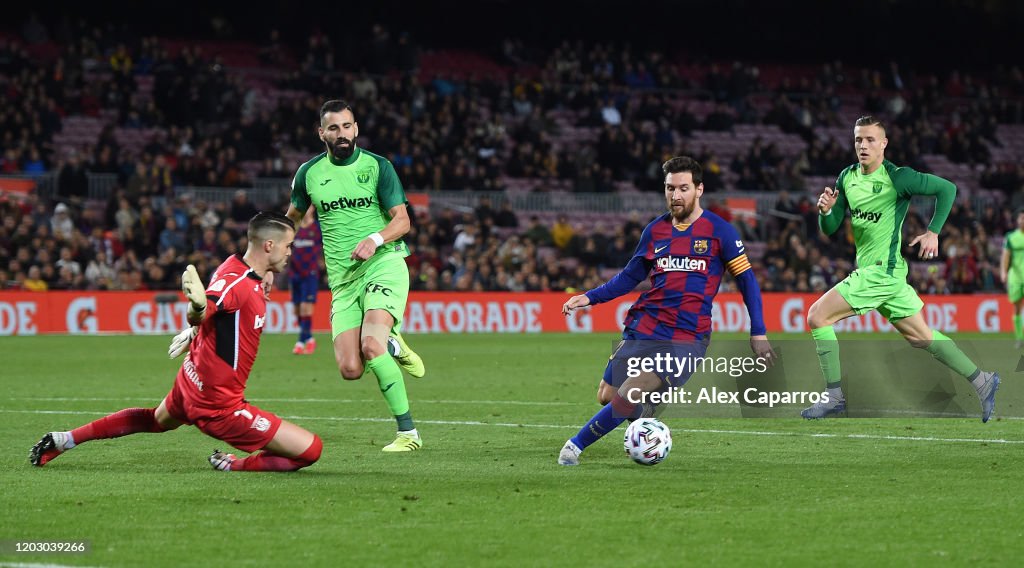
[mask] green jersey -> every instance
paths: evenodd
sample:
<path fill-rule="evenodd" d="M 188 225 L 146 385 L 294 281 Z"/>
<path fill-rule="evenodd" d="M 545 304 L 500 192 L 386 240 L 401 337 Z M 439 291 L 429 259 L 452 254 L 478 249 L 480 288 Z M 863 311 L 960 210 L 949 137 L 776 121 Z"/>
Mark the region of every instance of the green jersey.
<path fill-rule="evenodd" d="M 859 165 L 855 164 L 843 170 L 839 175 L 835 188 L 838 192 L 837 200 L 829 215 L 819 215 L 819 225 L 825 233 L 831 235 L 841 226 L 847 210 L 851 213 L 858 267 L 883 266 L 888 274 L 899 273 L 906 276 L 908 266 L 900 253 L 903 223 L 913 195 L 935 196 L 936 200 L 935 210 L 928 229 L 938 235 L 950 212 L 956 196 L 956 188 L 954 184 L 940 177 L 919 172 L 907 167 L 898 167 L 886 160 L 880 167 L 870 174 L 861 173 Z"/>
<path fill-rule="evenodd" d="M 391 219 L 389 209 L 407 202 L 404 190 L 392 164 L 387 159 L 356 147 L 350 157 L 344 160 L 336 160 L 325 152 L 300 166 L 292 182 L 291 203 L 300 211 L 306 211 L 311 204 L 316 208 L 322 231 L 324 258 L 332 291 L 345 285 L 361 275 L 370 267 L 386 257 L 404 258 L 409 254 L 407 245 L 400 239 L 378 247 L 373 257 L 365 261 L 351 260 L 350 256 L 359 242 L 371 234 L 382 230 Z"/>
<path fill-rule="evenodd" d="M 1006 280 L 1024 284 L 1024 231 L 1016 229 L 1006 234 L 1004 248 L 1010 252 L 1010 261 Z"/>

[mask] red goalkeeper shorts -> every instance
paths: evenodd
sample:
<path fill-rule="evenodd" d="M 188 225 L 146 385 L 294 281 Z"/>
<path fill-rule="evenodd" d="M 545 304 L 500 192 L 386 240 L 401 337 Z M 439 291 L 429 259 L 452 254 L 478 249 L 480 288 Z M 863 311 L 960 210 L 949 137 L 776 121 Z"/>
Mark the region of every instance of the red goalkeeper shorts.
<path fill-rule="evenodd" d="M 197 407 L 190 402 L 182 391 L 181 381 L 176 381 L 175 385 L 165 399 L 167 411 L 175 418 L 187 424 L 194 425 L 205 434 L 227 443 L 241 451 L 252 452 L 263 448 L 273 439 L 281 425 L 282 421 L 277 415 L 259 408 L 243 400 L 232 408 L 216 411 Z"/>

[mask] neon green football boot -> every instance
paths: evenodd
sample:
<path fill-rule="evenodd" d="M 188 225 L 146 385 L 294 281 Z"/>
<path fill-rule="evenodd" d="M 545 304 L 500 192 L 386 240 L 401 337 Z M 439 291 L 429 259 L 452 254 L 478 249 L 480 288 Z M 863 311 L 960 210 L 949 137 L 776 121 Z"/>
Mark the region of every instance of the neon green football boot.
<path fill-rule="evenodd" d="M 422 447 L 422 440 L 414 429 L 413 431 L 400 431 L 393 442 L 381 449 L 384 452 L 403 452 L 416 451 Z"/>
<path fill-rule="evenodd" d="M 420 356 L 412 350 L 406 343 L 399 332 L 393 332 L 388 339 L 388 351 L 395 359 L 399 366 L 405 370 L 410 376 L 418 378 L 425 376 L 425 366 Z"/>

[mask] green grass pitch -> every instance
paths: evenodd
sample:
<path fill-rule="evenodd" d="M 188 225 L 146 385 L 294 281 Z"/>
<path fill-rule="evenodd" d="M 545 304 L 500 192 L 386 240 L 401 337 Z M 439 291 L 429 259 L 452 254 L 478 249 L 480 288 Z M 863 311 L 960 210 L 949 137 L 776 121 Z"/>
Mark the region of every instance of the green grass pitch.
<path fill-rule="evenodd" d="M 165 358 L 168 337 L 17 337 L 0 339 L 0 441 L 1 541 L 91 541 L 88 554 L 3 554 L 0 563 L 103 566 L 258 565 L 262 566 L 641 565 L 1010 565 L 1019 561 L 1024 533 L 1024 434 L 1021 421 L 1007 416 L 983 425 L 978 418 L 906 418 L 825 420 L 669 418 L 675 449 L 665 462 L 651 469 L 634 465 L 622 454 L 621 429 L 587 451 L 580 467 L 564 468 L 554 462 L 562 443 L 598 409 L 594 396 L 613 335 L 505 335 L 409 336 L 429 367 L 426 379 L 407 379 L 413 411 L 426 446 L 419 453 L 388 455 L 380 452 L 395 430 L 373 378 L 344 383 L 336 372 L 326 337 L 314 357 L 291 356 L 292 336 L 266 336 L 249 383 L 248 400 L 322 435 L 325 445 L 322 460 L 306 470 L 288 474 L 221 473 L 210 468 L 205 457 L 220 444 L 191 428 L 87 443 L 39 469 L 28 465 L 27 451 L 46 431 L 71 428 L 127 406 L 155 406 L 169 389 L 179 362 Z M 1005 372 L 996 410 L 1020 408 L 1024 394 L 1013 371 Z"/>

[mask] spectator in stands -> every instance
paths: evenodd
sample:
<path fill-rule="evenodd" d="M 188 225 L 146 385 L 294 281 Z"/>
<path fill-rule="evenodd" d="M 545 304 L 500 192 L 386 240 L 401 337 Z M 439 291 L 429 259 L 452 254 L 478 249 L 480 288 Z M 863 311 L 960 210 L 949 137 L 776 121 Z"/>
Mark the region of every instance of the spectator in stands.
<path fill-rule="evenodd" d="M 68 199 L 68 201 L 78 207 L 88 198 L 88 180 L 86 167 L 81 160 L 77 152 L 73 151 L 69 156 L 67 161 L 60 168 L 60 172 L 58 178 L 58 194 Z"/>
<path fill-rule="evenodd" d="M 567 249 L 572 239 L 575 234 L 575 230 L 569 222 L 566 215 L 560 214 L 557 219 L 551 230 L 551 238 L 554 245 L 558 248 L 563 250 Z"/>
<path fill-rule="evenodd" d="M 42 273 L 38 265 L 34 265 L 29 268 L 27 277 L 21 284 L 21 288 L 24 290 L 34 292 L 46 292 L 49 288 L 47 282 L 43 280 Z"/>
<path fill-rule="evenodd" d="M 59 203 L 55 208 L 50 221 L 50 228 L 53 235 L 59 239 L 70 239 L 74 230 L 74 224 L 71 218 L 70 209 L 65 203 Z"/>
<path fill-rule="evenodd" d="M 249 201 L 247 192 L 243 190 L 236 191 L 232 200 L 229 217 L 223 223 L 232 231 L 239 233 L 247 226 L 249 220 L 259 212 Z"/>

